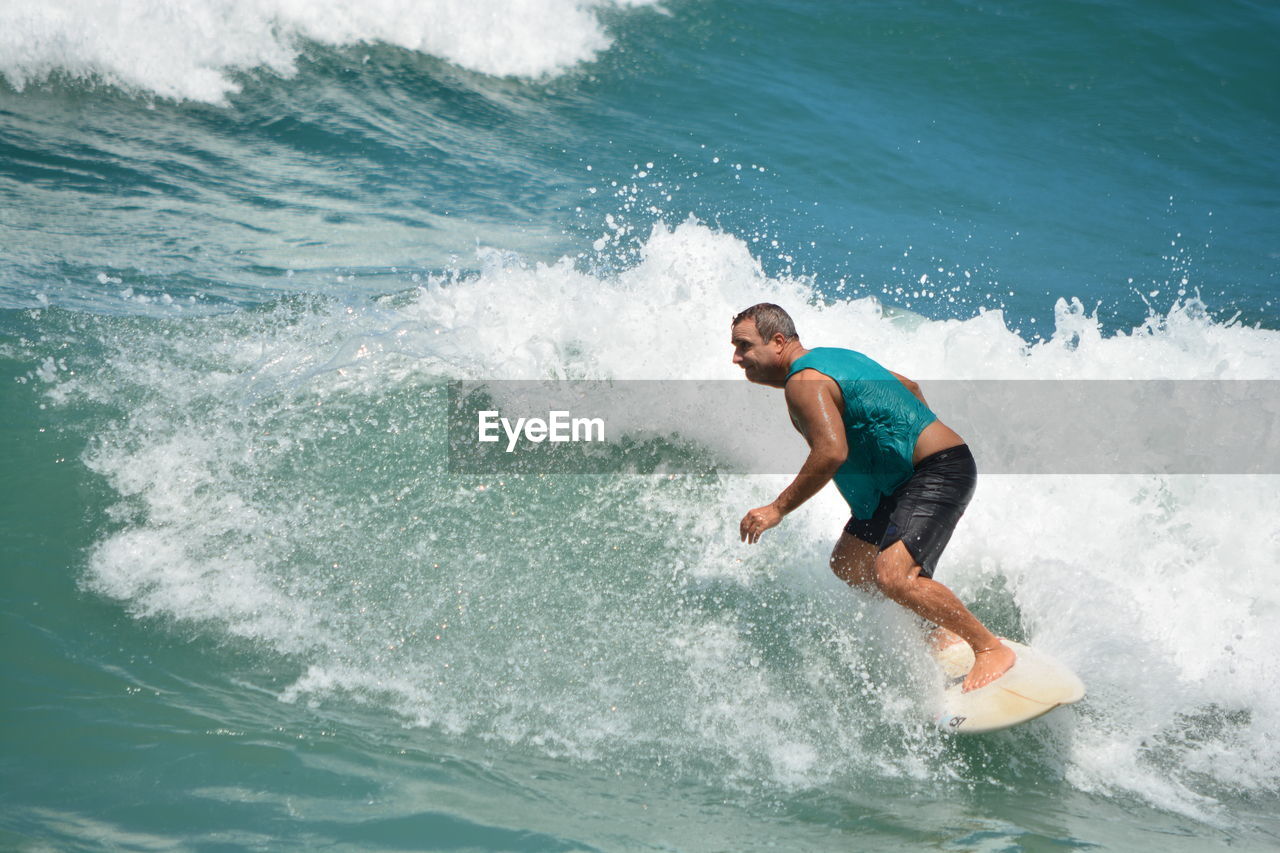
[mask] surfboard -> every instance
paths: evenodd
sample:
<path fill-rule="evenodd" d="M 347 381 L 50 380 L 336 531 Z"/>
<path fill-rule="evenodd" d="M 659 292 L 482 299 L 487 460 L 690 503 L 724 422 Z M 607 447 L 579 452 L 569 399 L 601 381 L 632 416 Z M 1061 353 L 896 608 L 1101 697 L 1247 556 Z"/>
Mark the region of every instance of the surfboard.
<path fill-rule="evenodd" d="M 1073 671 L 1047 654 L 1007 639 L 1002 639 L 1003 643 L 1014 651 L 1017 659 L 1013 667 L 994 682 L 967 693 L 962 692 L 962 680 L 974 663 L 973 651 L 963 642 L 933 652 L 948 681 L 934 722 L 940 730 L 960 734 L 978 734 L 1007 728 L 1039 717 L 1059 707 L 1079 701 L 1085 694 L 1084 684 Z"/>

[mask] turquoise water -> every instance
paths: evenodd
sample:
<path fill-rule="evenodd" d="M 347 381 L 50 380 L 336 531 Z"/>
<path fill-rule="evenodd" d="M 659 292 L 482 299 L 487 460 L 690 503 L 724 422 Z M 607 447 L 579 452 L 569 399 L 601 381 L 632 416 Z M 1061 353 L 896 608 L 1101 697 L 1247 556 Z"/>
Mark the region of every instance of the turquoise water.
<path fill-rule="evenodd" d="M 342 4 L 156 3 L 148 16 L 67 1 L 0 8 L 0 538 L 4 575 L 0 846 L 12 849 L 887 850 L 1272 849 L 1280 843 L 1280 704 L 1270 633 L 1279 616 L 1280 484 L 1269 476 L 986 476 L 938 571 L 993 627 L 1066 660 L 1090 686 L 1085 702 L 1013 731 L 962 740 L 938 736 L 926 719 L 936 679 L 913 624 L 892 606 L 846 590 L 825 567 L 842 515 L 838 496 L 824 493 L 750 549 L 735 541 L 741 512 L 773 497 L 787 478 L 698 473 L 591 476 L 451 473 L 445 439 L 446 382 L 458 379 L 733 379 L 726 324 L 735 311 L 764 298 L 791 307 L 807 343 L 856 347 L 923 383 L 946 379 L 1280 379 L 1280 309 L 1277 305 L 1279 14 L 1265 4 L 720 3 L 386 3 L 353 10 Z"/>

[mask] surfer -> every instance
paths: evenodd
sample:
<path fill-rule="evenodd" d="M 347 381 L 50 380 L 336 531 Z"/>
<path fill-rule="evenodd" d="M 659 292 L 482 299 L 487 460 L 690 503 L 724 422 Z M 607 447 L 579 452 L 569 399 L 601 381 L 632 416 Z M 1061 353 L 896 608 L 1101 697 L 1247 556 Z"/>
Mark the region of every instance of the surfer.
<path fill-rule="evenodd" d="M 976 659 L 963 684 L 965 692 L 995 681 L 1015 663 L 1015 653 L 999 641 L 946 586 L 932 579 L 934 568 L 976 486 L 976 465 L 964 439 L 942 423 L 928 407 L 917 384 L 856 351 L 836 348 L 803 348 L 791 317 L 777 305 L 762 302 L 741 312 L 732 321 L 733 360 L 752 382 L 783 389 L 791 419 L 811 449 L 795 480 L 771 503 L 748 511 L 740 523 L 741 540 L 752 544 L 833 479 L 853 512 L 831 554 L 830 565 L 835 574 L 850 585 L 875 588 L 938 627 L 934 641 L 941 647 L 963 640 L 972 647 Z"/>

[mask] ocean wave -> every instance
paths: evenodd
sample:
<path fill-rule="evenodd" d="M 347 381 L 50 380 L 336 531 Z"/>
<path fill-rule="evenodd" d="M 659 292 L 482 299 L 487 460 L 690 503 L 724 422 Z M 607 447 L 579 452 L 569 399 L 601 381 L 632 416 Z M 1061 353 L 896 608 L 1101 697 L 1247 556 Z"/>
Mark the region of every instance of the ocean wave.
<path fill-rule="evenodd" d="M 768 499 L 786 478 L 461 476 L 450 471 L 441 382 L 454 378 L 732 378 L 727 326 L 734 311 L 761 299 L 788 305 L 808 343 L 854 346 L 915 378 L 1276 378 L 1278 333 L 1216 322 L 1189 304 L 1109 338 L 1077 303 L 1060 302 L 1055 333 L 1032 344 L 1007 329 L 997 311 L 945 322 L 887 314 L 874 299 L 821 302 L 807 281 L 766 276 L 744 241 L 693 221 L 652 230 L 635 268 L 604 278 L 579 270 L 571 260 L 528 266 L 512 255 L 488 254 L 479 273 L 372 300 L 304 299 L 197 320 L 77 315 L 75 336 L 92 338 L 94 356 L 50 355 L 25 379 L 47 389 L 47 404 L 106 407 L 84 460 L 118 495 L 114 525 L 89 554 L 86 584 L 144 619 L 164 619 L 216 637 L 244 637 L 296 662 L 296 678 L 278 694 L 289 702 L 359 702 L 410 724 L 576 761 L 642 768 L 658 754 L 674 772 L 745 786 L 811 787 L 864 778 L 949 784 L 957 770 L 990 773 L 986 753 L 958 754 L 924 729 L 929 665 L 903 614 L 847 591 L 827 572 L 825 555 L 846 511 L 832 494 L 814 501 L 756 549 L 743 549 L 732 532 L 742 509 Z M 1141 797 L 1152 805 L 1226 825 L 1231 790 L 1270 796 L 1280 784 L 1280 755 L 1268 733 L 1280 720 L 1266 626 L 1280 607 L 1267 579 L 1276 558 L 1275 480 L 1267 476 L 985 477 L 942 566 L 943 577 L 999 628 L 1067 660 L 1089 683 L 1088 701 L 1016 736 L 1030 775 L 1064 777 L 1079 790 Z"/>
<path fill-rule="evenodd" d="M 543 0 L 533 3 L 510 0 L 383 0 L 359 4 L 281 0 L 193 0 L 102 4 L 84 0 L 15 0 L 0 7 L 0 74 L 17 90 L 57 75 L 97 81 L 167 98 L 219 102 L 240 89 L 234 73 L 262 69 L 288 76 L 294 73 L 298 56 L 307 42 L 336 46 L 382 43 L 428 54 L 483 74 L 531 78 L 555 75 L 606 50 L 612 42 L 598 14 L 602 8 L 653 5 L 652 0 Z"/>

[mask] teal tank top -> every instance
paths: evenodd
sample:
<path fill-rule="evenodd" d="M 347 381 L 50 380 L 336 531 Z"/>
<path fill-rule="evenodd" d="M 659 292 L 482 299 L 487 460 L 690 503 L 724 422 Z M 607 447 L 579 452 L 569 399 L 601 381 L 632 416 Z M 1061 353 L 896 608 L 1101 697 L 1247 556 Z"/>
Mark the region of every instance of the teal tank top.
<path fill-rule="evenodd" d="M 849 450 L 848 458 L 835 475 L 834 482 L 855 516 L 862 519 L 870 518 L 883 495 L 891 494 L 913 474 L 912 459 L 917 438 L 924 429 L 936 419 L 936 415 L 916 397 L 887 369 L 863 354 L 842 348 L 814 348 L 791 364 L 788 378 L 803 369 L 813 369 L 833 379 L 843 394 L 843 419 Z"/>

